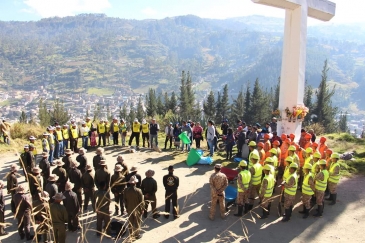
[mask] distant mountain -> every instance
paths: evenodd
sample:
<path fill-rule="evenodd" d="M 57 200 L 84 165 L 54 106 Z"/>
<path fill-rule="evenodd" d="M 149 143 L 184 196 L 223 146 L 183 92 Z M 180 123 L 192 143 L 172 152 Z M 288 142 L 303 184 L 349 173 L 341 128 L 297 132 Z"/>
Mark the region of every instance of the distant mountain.
<path fill-rule="evenodd" d="M 154 20 L 132 20 L 113 18 L 98 14 L 85 14 L 72 17 L 43 19 L 36 22 L 0 22 L 0 82 L 2 90 L 31 90 L 38 86 L 44 86 L 62 93 L 76 93 L 85 92 L 94 87 L 105 87 L 116 90 L 131 90 L 137 93 L 144 93 L 150 86 L 164 91 L 176 90 L 181 70 L 189 70 L 196 85 L 198 95 L 204 95 L 207 90 L 220 88 L 222 84 L 228 83 L 232 89 L 236 90 L 258 78 L 263 86 L 268 89 L 275 85 L 280 75 L 282 44 L 284 24 L 283 19 L 253 16 L 222 20 L 204 19 L 192 15 Z M 350 25 L 338 25 L 330 24 L 308 27 L 307 65 L 306 78 L 308 84 L 317 87 L 319 83 L 324 60 L 328 59 L 330 68 L 329 77 L 338 88 L 335 103 L 344 108 L 365 103 L 365 25 L 358 24 Z"/>

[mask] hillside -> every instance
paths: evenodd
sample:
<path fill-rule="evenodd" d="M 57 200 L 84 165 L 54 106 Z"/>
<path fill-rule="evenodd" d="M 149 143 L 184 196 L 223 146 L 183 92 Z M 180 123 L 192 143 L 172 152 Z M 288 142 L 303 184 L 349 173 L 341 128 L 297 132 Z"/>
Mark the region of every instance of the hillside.
<path fill-rule="evenodd" d="M 238 88 L 258 78 L 263 86 L 269 88 L 275 85 L 280 74 L 283 27 L 283 19 L 254 16 L 222 20 L 204 19 L 194 16 L 182 16 L 157 20 L 131 20 L 105 17 L 105 15 L 85 14 L 72 17 L 43 19 L 36 22 L 0 22 L 0 77 L 1 89 L 9 91 L 14 89 L 30 91 L 39 86 L 62 93 L 79 93 L 83 92 L 94 93 L 95 88 L 103 87 L 109 92 L 116 90 L 139 93 L 145 92 L 150 86 L 165 91 L 171 91 L 177 84 L 181 70 L 190 70 L 197 85 L 197 95 L 204 95 L 207 90 L 219 88 L 225 83 L 229 83 L 231 88 Z M 320 80 L 320 74 L 325 58 L 329 60 L 330 69 L 329 78 L 339 87 L 337 93 L 342 98 L 334 100 L 336 105 L 347 107 L 352 103 L 359 105 L 365 102 L 365 98 L 362 94 L 365 89 L 365 27 L 359 24 L 350 26 L 332 25 L 325 25 L 309 27 L 308 35 L 307 68 L 306 76 L 308 84 L 317 86 Z"/>

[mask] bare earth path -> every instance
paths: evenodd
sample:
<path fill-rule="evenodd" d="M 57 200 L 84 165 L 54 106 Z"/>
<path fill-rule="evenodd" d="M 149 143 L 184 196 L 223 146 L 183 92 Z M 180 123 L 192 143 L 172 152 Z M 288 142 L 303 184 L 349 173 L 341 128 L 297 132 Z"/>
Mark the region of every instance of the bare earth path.
<path fill-rule="evenodd" d="M 324 216 L 318 219 L 310 217 L 306 220 L 302 219 L 297 206 L 293 212 L 292 219 L 287 223 L 282 223 L 277 216 L 277 198 L 272 206 L 271 214 L 267 220 L 258 219 L 255 214 L 247 215 L 242 218 L 233 217 L 233 213 L 237 209 L 233 206 L 226 219 L 222 220 L 217 212 L 215 221 L 209 221 L 208 214 L 210 205 L 209 178 L 212 172 L 212 166 L 201 166 L 187 167 L 184 160 L 186 154 L 182 156 L 180 152 L 171 151 L 159 153 L 145 150 L 135 153 L 129 153 L 124 149 L 114 147 L 106 150 L 108 168 L 111 172 L 118 155 L 122 153 L 129 167 L 136 164 L 143 179 L 146 170 L 153 169 L 156 173 L 154 177 L 158 181 L 157 205 L 162 212 L 164 208 L 164 189 L 162 183 L 162 178 L 167 172 L 167 167 L 171 164 L 175 164 L 175 174 L 180 177 L 180 186 L 178 192 L 181 217 L 177 220 L 161 218 L 154 220 L 150 215 L 143 223 L 144 234 L 138 242 L 244 242 L 243 235 L 243 228 L 247 226 L 249 241 L 262 242 L 266 241 L 275 242 L 365 242 L 364 228 L 365 224 L 365 192 L 364 188 L 365 182 L 365 177 L 357 177 L 349 179 L 342 179 L 339 186 L 338 203 L 334 206 L 325 205 Z M 4 243 L 21 242 L 16 229 L 16 223 L 10 210 L 10 197 L 3 190 L 6 197 L 6 210 L 5 214 L 6 222 L 13 224 L 5 229 L 11 234 L 0 239 Z M 89 213 L 81 215 L 84 222 L 84 227 L 87 231 L 86 236 L 87 242 L 93 243 L 101 241 L 92 230 L 96 227 L 95 214 Z M 2 156 L 1 161 L 0 178 L 4 177 L 11 164 L 17 161 L 17 156 L 7 154 Z M 67 233 L 67 242 L 77 242 L 77 238 L 81 236 L 81 232 Z M 95 153 L 88 150 L 87 156 L 90 164 Z M 103 238 L 101 242 L 115 242 L 111 239 Z M 254 211 L 261 214 L 261 209 L 257 207 Z M 109 208 L 114 214 L 114 204 Z M 25 184 L 23 176 L 18 179 Z M 249 221 L 253 215 L 254 222 Z"/>

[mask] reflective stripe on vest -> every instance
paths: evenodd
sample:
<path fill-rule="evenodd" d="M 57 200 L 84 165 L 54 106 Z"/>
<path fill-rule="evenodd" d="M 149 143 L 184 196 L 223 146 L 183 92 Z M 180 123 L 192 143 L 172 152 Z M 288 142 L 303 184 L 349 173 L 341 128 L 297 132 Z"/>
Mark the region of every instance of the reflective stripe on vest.
<path fill-rule="evenodd" d="M 72 129 L 70 129 L 71 131 L 72 138 L 76 139 L 77 137 L 78 139 L 78 133 L 77 129 L 70 128 Z"/>
<path fill-rule="evenodd" d="M 117 123 L 113 123 L 113 132 L 118 132 L 119 130 L 119 124 Z"/>
<path fill-rule="evenodd" d="M 283 178 L 285 182 L 286 180 L 290 175 L 289 166 L 286 166 L 284 171 Z"/>
<path fill-rule="evenodd" d="M 144 133 L 148 133 L 149 131 L 149 125 L 147 122 L 146 124 L 142 124 L 142 132 Z"/>
<path fill-rule="evenodd" d="M 138 133 L 140 132 L 140 127 L 141 127 L 140 123 L 133 123 L 133 127 L 132 131 Z"/>
<path fill-rule="evenodd" d="M 304 178 L 302 186 L 302 193 L 308 195 L 314 195 L 314 191 L 312 189 L 309 184 L 309 178 L 313 177 L 312 173 L 310 171 Z"/>
<path fill-rule="evenodd" d="M 241 171 L 240 174 L 242 178 L 242 183 L 245 187 L 246 188 L 248 188 L 250 180 L 251 180 L 251 173 L 247 170 L 243 170 L 245 171 Z M 238 192 L 244 192 L 244 188 L 241 188 L 240 187 L 238 183 L 237 182 Z"/>
<path fill-rule="evenodd" d="M 278 166 L 278 157 L 276 155 L 272 155 L 274 156 L 271 156 L 274 162 L 274 167 L 277 168 Z"/>
<path fill-rule="evenodd" d="M 261 163 L 260 165 L 257 161 L 257 163 L 253 165 L 254 169 L 255 169 L 255 173 L 252 177 L 251 179 L 252 185 L 259 185 L 261 182 L 262 172 L 262 168 Z"/>
<path fill-rule="evenodd" d="M 325 191 L 327 186 L 327 182 L 329 177 L 329 172 L 326 170 L 322 170 L 321 172 L 323 173 L 324 177 L 324 179 L 322 180 L 316 180 L 315 185 L 315 189 L 321 191 Z"/>
<path fill-rule="evenodd" d="M 100 124 L 99 122 L 98 127 L 99 133 L 103 134 L 104 132 L 105 134 L 105 124 L 104 123 Z"/>
<path fill-rule="evenodd" d="M 285 188 L 284 192 L 290 195 L 294 196 L 296 195 L 297 187 L 297 175 L 298 174 L 294 173 L 292 174 L 287 178 L 286 183 L 287 184 L 288 184 L 292 176 L 293 177 L 295 181 L 295 185 L 294 183 L 293 187 L 288 188 L 286 185 Z"/>
<path fill-rule="evenodd" d="M 266 179 L 268 183 L 267 186 L 264 196 L 266 198 L 268 198 L 272 196 L 274 186 L 275 182 L 274 175 L 270 174 L 269 175 L 265 175 L 264 180 Z M 260 187 L 260 192 L 259 192 L 261 195 L 261 189 Z"/>
<path fill-rule="evenodd" d="M 332 183 L 338 183 L 340 179 L 340 175 L 339 174 L 337 175 L 330 175 L 328 181 Z M 329 173 L 332 174 L 330 173 L 334 173 L 336 167 L 339 166 L 340 166 L 338 162 L 334 163 L 332 163 L 330 167 Z"/>
<path fill-rule="evenodd" d="M 69 133 L 68 129 L 62 129 L 63 139 L 69 139 Z"/>
<path fill-rule="evenodd" d="M 58 141 L 62 141 L 63 140 L 62 131 L 60 130 L 56 130 L 57 139 Z"/>

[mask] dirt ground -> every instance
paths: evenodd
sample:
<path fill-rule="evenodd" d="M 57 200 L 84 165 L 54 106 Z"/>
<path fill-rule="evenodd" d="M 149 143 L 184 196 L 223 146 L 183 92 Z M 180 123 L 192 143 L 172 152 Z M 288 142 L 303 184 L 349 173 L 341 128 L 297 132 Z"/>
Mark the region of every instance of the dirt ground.
<path fill-rule="evenodd" d="M 276 242 L 365 242 L 365 236 L 362 232 L 365 224 L 365 191 L 363 187 L 365 183 L 365 177 L 356 177 L 349 179 L 342 179 L 338 191 L 337 205 L 329 207 L 327 201 L 324 210 L 324 216 L 320 218 L 309 217 L 305 221 L 298 212 L 301 206 L 298 202 L 292 214 L 292 219 L 287 223 L 282 223 L 277 215 L 277 197 L 273 204 L 269 218 L 265 220 L 258 219 L 256 213 L 261 214 L 261 210 L 258 206 L 252 214 L 239 218 L 233 216 L 236 208 L 232 207 L 228 213 L 226 219 L 222 220 L 219 216 L 218 207 L 215 221 L 210 221 L 208 217 L 210 205 L 209 177 L 213 172 L 213 166 L 199 166 L 187 167 L 185 160 L 187 155 L 173 150 L 160 153 L 143 149 L 136 153 L 131 153 L 120 147 L 111 147 L 106 149 L 107 164 L 111 172 L 118 155 L 122 154 L 129 167 L 137 165 L 142 178 L 148 169 L 152 169 L 156 172 L 154 178 L 158 181 L 157 204 L 158 209 L 164 212 L 164 190 L 161 178 L 167 173 L 167 168 L 170 164 L 175 166 L 175 173 L 180 179 L 180 186 L 178 190 L 180 214 L 180 218 L 175 220 L 162 217 L 156 220 L 150 216 L 143 221 L 143 234 L 141 239 L 135 242 L 241 242 L 248 241 L 244 237 L 246 231 L 249 241 L 256 242 Z M 3 190 L 6 200 L 6 210 L 5 214 L 6 222 L 12 224 L 5 229 L 10 233 L 5 237 L 0 237 L 2 243 L 21 242 L 17 230 L 16 223 L 10 210 L 10 196 L 6 194 L 6 189 Z M 95 238 L 96 216 L 90 212 L 82 215 L 83 226 L 86 233 L 86 242 L 116 242 L 110 238 Z M 13 154 L 2 155 L 1 162 L 0 178 L 3 178 L 8 171 L 11 164 L 17 162 L 17 157 Z M 81 232 L 67 232 L 66 242 L 76 242 L 82 234 Z M 92 157 L 96 154 L 92 151 L 88 151 L 86 156 L 92 164 Z M 23 175 L 18 181 L 25 184 Z M 114 214 L 114 204 L 109 208 Z M 125 218 L 113 218 L 113 220 L 125 220 Z M 125 237 L 117 242 L 126 241 Z M 296 201 L 299 202 L 299 194 Z"/>

